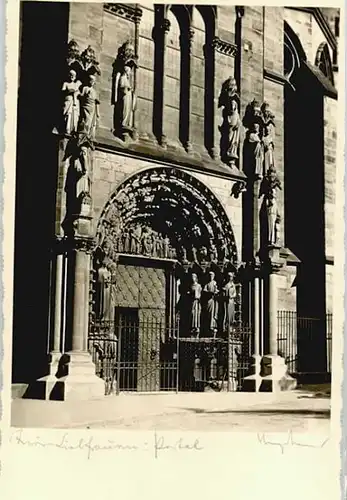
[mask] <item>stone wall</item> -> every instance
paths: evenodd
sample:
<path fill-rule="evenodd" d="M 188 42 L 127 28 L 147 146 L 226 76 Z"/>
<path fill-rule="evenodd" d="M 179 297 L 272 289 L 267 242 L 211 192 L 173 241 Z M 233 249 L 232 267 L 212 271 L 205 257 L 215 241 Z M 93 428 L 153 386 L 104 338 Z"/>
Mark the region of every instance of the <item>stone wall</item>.
<path fill-rule="evenodd" d="M 325 214 L 325 224 L 326 232 L 325 236 L 326 256 L 330 258 L 334 256 L 334 224 L 335 210 L 336 156 L 337 139 L 336 118 L 338 107 L 336 101 L 326 97 L 324 104 L 324 138 L 325 188 L 325 202 L 324 206 Z"/>
<path fill-rule="evenodd" d="M 310 62 L 314 63 L 316 51 L 324 36 L 312 13 L 281 7 L 259 7 L 245 6 L 242 19 L 241 43 L 239 47 L 240 73 L 241 117 L 249 102 L 255 98 L 262 102 L 267 101 L 275 115 L 276 126 L 274 132 L 276 170 L 284 188 L 279 194 L 279 210 L 282 217 L 282 230 L 284 234 L 284 212 L 285 194 L 284 171 L 284 87 L 280 77 L 283 73 L 283 20 L 287 21 L 298 36 Z M 120 46 L 128 39 L 135 41 L 136 35 L 135 22 L 105 10 L 102 4 L 70 3 L 69 39 L 77 39 L 82 49 L 90 44 L 95 48 L 97 58 L 100 62 L 101 75 L 97 87 L 100 94 L 100 132 L 102 136 L 109 134 L 113 127 L 113 108 L 111 104 L 112 78 L 112 66 Z M 237 17 L 235 7 L 220 6 L 215 20 L 209 11 L 201 9 L 193 11 L 192 22 L 194 33 L 191 42 L 191 81 L 189 105 L 189 136 L 195 149 L 206 147 L 206 127 L 204 115 L 206 108 L 203 89 L 207 77 L 204 54 L 209 48 L 207 43 L 209 34 L 214 30 L 214 35 L 232 46 L 235 42 Z M 139 137 L 153 138 L 153 109 L 156 63 L 153 29 L 156 14 L 153 6 L 141 5 L 142 15 L 138 28 L 138 43 L 139 65 L 136 75 L 137 108 L 136 113 Z M 117 187 L 129 176 L 152 165 L 150 160 L 137 159 L 114 152 L 97 149 L 94 156 L 93 179 L 94 231 L 104 205 Z M 164 62 L 164 103 L 163 112 L 165 133 L 171 135 L 172 140 L 179 140 L 180 131 L 179 78 L 187 76 L 181 74 L 182 49 L 179 38 L 178 11 L 168 14 L 171 25 L 167 39 L 167 56 Z M 325 198 L 325 222 L 326 256 L 333 257 L 333 231 L 336 131 L 335 117 L 336 102 L 326 97 L 324 110 Z M 214 192 L 225 208 L 234 230 L 240 259 L 242 258 L 242 235 L 246 233 L 242 226 L 242 196 L 236 199 L 230 195 L 233 182 L 217 176 L 196 173 L 197 177 Z M 217 106 L 221 84 L 230 76 L 234 75 L 236 60 L 234 56 L 215 49 L 213 84 L 211 88 L 213 103 L 209 116 L 213 123 L 212 146 L 218 145 L 220 135 L 221 113 Z M 294 310 L 296 291 L 294 280 L 295 266 L 290 266 L 285 272 L 280 289 L 280 308 Z M 58 190 L 58 200 L 64 201 L 61 175 Z M 57 218 L 62 220 L 63 210 L 57 210 Z"/>

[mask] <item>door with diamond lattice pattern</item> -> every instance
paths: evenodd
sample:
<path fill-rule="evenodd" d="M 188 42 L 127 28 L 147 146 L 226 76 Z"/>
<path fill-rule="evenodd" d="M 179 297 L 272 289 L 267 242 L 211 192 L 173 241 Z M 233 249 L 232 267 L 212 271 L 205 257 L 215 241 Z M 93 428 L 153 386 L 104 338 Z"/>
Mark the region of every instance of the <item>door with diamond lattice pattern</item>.
<path fill-rule="evenodd" d="M 131 391 L 159 391 L 161 383 L 160 349 L 162 337 L 165 330 L 166 308 L 166 277 L 165 270 L 161 268 L 119 264 L 117 268 L 116 283 L 116 327 L 118 331 L 119 347 L 119 360 L 120 366 L 119 380 L 120 390 Z"/>

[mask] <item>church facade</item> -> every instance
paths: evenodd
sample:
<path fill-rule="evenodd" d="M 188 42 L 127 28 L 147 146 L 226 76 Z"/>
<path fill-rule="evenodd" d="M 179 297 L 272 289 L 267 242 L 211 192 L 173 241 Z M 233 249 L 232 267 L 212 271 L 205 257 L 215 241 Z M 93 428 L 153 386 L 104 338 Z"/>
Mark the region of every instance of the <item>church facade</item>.
<path fill-rule="evenodd" d="M 27 394 L 50 399 L 87 398 L 111 392 L 177 390 L 282 390 L 295 388 L 297 374 L 324 374 L 328 372 L 332 313 L 336 148 L 338 9 L 195 5 L 22 2 L 19 65 L 14 292 L 13 384 L 26 384 Z"/>

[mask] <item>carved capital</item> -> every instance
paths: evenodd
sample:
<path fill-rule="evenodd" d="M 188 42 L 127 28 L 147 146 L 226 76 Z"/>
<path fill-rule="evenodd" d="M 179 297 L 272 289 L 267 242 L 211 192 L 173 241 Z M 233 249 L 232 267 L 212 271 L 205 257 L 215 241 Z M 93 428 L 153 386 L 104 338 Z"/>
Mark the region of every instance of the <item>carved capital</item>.
<path fill-rule="evenodd" d="M 71 242 L 72 249 L 78 251 L 82 251 L 82 252 L 90 254 L 93 250 L 95 245 L 94 243 L 94 239 L 92 238 L 83 238 L 75 237 Z"/>
<path fill-rule="evenodd" d="M 56 236 L 55 239 L 54 243 L 50 251 L 50 252 L 52 256 L 64 254 L 67 251 L 68 247 L 67 242 L 67 238 L 64 236 Z"/>
<path fill-rule="evenodd" d="M 142 17 L 142 9 L 136 4 L 131 4 L 109 3 L 104 3 L 104 10 L 107 12 L 134 22 L 138 24 Z"/>
<path fill-rule="evenodd" d="M 244 6 L 235 6 L 236 14 L 238 19 L 241 19 L 244 15 L 245 14 L 245 10 Z"/>
<path fill-rule="evenodd" d="M 180 44 L 182 48 L 185 48 L 188 44 L 188 48 L 190 52 L 194 36 L 194 29 L 190 27 L 189 29 L 180 36 Z"/>
<path fill-rule="evenodd" d="M 170 21 L 169 20 L 165 18 L 163 21 L 161 28 L 165 33 L 168 33 L 170 29 L 171 25 Z"/>
<path fill-rule="evenodd" d="M 170 30 L 171 24 L 169 20 L 165 18 L 160 22 L 162 23 L 156 23 L 152 30 L 152 37 L 155 42 L 160 40 L 161 39 L 163 40 L 165 36 Z"/>
<path fill-rule="evenodd" d="M 213 41 L 212 42 L 212 46 L 216 52 L 232 57 L 235 57 L 237 53 L 238 48 L 236 44 L 223 40 L 222 39 L 218 37 L 214 37 Z"/>

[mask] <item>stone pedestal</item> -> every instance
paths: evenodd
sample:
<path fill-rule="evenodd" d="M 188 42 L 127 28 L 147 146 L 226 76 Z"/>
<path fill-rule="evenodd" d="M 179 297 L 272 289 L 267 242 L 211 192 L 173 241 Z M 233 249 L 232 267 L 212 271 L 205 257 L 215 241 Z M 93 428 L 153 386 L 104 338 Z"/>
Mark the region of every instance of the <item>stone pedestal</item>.
<path fill-rule="evenodd" d="M 259 389 L 259 392 L 278 392 L 292 390 L 296 388 L 297 382 L 296 380 L 288 374 L 288 370 L 284 360 L 281 356 L 275 355 L 266 355 L 262 357 L 261 364 L 261 369 L 260 373 L 261 377 L 261 381 Z"/>
<path fill-rule="evenodd" d="M 74 259 L 74 274 L 73 311 L 71 335 L 71 351 L 62 355 L 57 349 L 58 343 L 58 333 L 55 329 L 54 342 L 55 350 L 50 354 L 47 375 L 36 381 L 26 396 L 32 398 L 56 400 L 84 400 L 105 396 L 105 382 L 95 374 L 95 366 L 88 351 L 88 322 L 89 294 L 89 277 L 90 259 L 89 250 L 91 241 L 87 238 L 81 238 L 73 242 L 74 247 L 70 251 L 69 258 Z"/>
<path fill-rule="evenodd" d="M 95 374 L 95 366 L 92 360 L 91 356 L 88 352 L 80 353 L 71 352 L 60 356 L 58 363 L 56 359 L 50 366 L 52 371 L 47 375 L 36 382 L 35 397 L 40 399 L 65 401 L 68 400 L 87 400 L 102 397 L 105 393 L 105 382 Z"/>
<path fill-rule="evenodd" d="M 242 384 L 242 392 L 259 392 L 262 380 L 260 373 L 261 373 L 261 361 L 262 357 L 256 354 L 252 356 L 252 364 L 250 370 L 249 375 L 244 378 Z"/>
<path fill-rule="evenodd" d="M 268 308 L 268 328 L 266 332 L 263 330 L 264 323 L 260 326 L 260 322 L 258 317 L 259 311 L 259 304 L 258 293 L 263 298 L 262 288 L 255 277 L 255 287 L 254 310 L 255 319 L 254 323 L 255 343 L 254 347 L 255 353 L 249 375 L 244 378 L 242 385 L 242 390 L 246 392 L 275 392 L 291 390 L 296 389 L 297 381 L 289 375 L 287 367 L 283 358 L 277 354 L 278 348 L 277 342 L 278 326 L 277 322 L 278 306 L 278 286 L 277 279 L 278 273 L 283 266 L 283 262 L 280 258 L 280 248 L 277 246 L 270 246 L 268 252 L 270 263 L 268 270 L 268 301 L 261 301 L 261 305 Z M 268 353 L 264 354 L 261 346 L 266 345 L 261 337 L 262 342 L 259 342 L 259 330 L 268 335 Z"/>
<path fill-rule="evenodd" d="M 49 394 L 50 399 L 76 400 L 100 397 L 105 394 L 105 382 L 95 374 L 95 366 L 90 355 L 87 350 L 88 328 L 89 288 L 89 279 L 90 259 L 89 250 L 91 241 L 87 238 L 83 238 L 74 242 L 75 247 L 73 251 L 75 263 L 73 305 L 72 338 L 72 350 L 61 357 L 59 361 L 59 366 L 54 380 L 50 379 L 45 381 L 47 385 L 46 390 Z"/>

